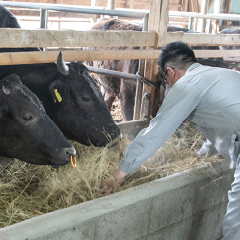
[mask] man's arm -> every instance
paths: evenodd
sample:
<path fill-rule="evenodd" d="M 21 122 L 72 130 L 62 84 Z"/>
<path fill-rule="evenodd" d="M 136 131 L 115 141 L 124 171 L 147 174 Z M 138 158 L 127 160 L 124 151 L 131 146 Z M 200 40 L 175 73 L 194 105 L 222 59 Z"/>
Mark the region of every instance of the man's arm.
<path fill-rule="evenodd" d="M 105 186 L 100 191 L 100 193 L 106 192 L 109 190 L 111 191 L 117 185 L 121 184 L 126 176 L 130 173 L 132 173 L 144 162 L 158 149 L 162 146 L 165 142 L 175 131 L 179 126 L 191 113 L 197 106 L 201 100 L 201 93 L 194 85 L 184 82 L 180 84 L 176 83 L 171 90 L 168 95 L 165 99 L 162 106 L 159 111 L 156 117 L 150 122 L 149 127 L 142 130 L 128 147 L 124 158 L 121 162 L 119 167 L 106 182 Z"/>
<path fill-rule="evenodd" d="M 119 168 L 105 181 L 104 182 L 103 186 L 98 192 L 98 193 L 107 195 L 108 194 L 113 190 L 119 187 L 124 180 L 128 173 L 127 173 L 123 171 Z"/>
<path fill-rule="evenodd" d="M 159 111 L 156 117 L 151 120 L 148 128 L 143 129 L 128 147 L 125 154 L 125 157 L 120 164 L 120 169 L 127 173 L 132 173 L 143 163 L 166 142 L 169 137 L 173 134 L 180 125 L 191 113 L 198 105 L 202 98 L 202 93 L 192 84 L 187 82 L 183 82 L 178 85 L 178 81 L 172 88 L 165 99 L 162 106 Z"/>

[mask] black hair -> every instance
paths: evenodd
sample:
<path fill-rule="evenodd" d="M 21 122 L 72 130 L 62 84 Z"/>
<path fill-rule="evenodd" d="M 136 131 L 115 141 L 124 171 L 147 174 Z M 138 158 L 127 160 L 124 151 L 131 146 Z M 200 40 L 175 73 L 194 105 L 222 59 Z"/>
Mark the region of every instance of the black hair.
<path fill-rule="evenodd" d="M 181 41 L 177 41 L 169 44 L 164 48 L 163 49 L 161 53 L 157 62 L 157 64 L 161 67 L 164 72 L 166 68 L 166 64 L 170 66 L 170 64 L 174 65 L 171 67 L 174 67 L 180 70 L 182 70 L 189 66 L 189 63 L 193 63 L 198 61 L 197 60 L 193 51 L 190 46 L 186 43 Z"/>

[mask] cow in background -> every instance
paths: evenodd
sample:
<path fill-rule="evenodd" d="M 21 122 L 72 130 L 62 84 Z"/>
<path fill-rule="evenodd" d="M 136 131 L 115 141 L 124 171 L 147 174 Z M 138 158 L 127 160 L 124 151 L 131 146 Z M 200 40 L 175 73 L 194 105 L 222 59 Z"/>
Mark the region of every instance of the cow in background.
<path fill-rule="evenodd" d="M 47 115 L 42 104 L 39 100 L 27 87 L 23 85 L 20 79 L 17 75 L 11 75 L 0 81 L 0 156 L 11 158 L 17 158 L 28 163 L 40 165 L 51 165 L 56 168 L 62 165 L 64 165 L 70 162 L 70 156 L 75 157 L 76 153 L 74 148 L 65 138 L 60 130 Z"/>

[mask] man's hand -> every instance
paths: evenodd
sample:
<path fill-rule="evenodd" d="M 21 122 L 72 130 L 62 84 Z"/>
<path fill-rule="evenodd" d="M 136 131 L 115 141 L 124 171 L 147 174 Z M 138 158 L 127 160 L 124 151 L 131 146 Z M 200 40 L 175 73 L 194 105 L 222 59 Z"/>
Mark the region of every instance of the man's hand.
<path fill-rule="evenodd" d="M 108 179 L 103 182 L 103 186 L 98 192 L 99 194 L 103 194 L 105 196 L 111 193 L 113 190 L 118 189 L 121 184 L 124 180 L 124 178 L 129 174 L 123 171 L 119 168 L 108 178 Z"/>

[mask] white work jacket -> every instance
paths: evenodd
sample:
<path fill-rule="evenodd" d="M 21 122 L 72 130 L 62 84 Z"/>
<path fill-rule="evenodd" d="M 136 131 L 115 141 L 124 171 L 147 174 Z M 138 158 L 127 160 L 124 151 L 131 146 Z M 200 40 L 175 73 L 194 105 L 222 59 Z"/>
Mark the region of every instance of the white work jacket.
<path fill-rule="evenodd" d="M 157 116 L 150 121 L 149 127 L 142 130 L 129 146 L 126 151 L 125 156 L 120 165 L 120 169 L 128 173 L 132 173 L 156 151 L 162 146 L 165 142 L 175 131 L 186 118 L 195 123 L 196 127 L 208 138 L 217 150 L 220 153 L 226 158 L 232 161 L 232 166 L 237 159 L 240 149 L 240 73 L 233 70 L 204 66 L 198 63 L 193 63 L 187 70 L 184 76 L 175 83 L 164 100 L 162 105 L 157 114 Z"/>

